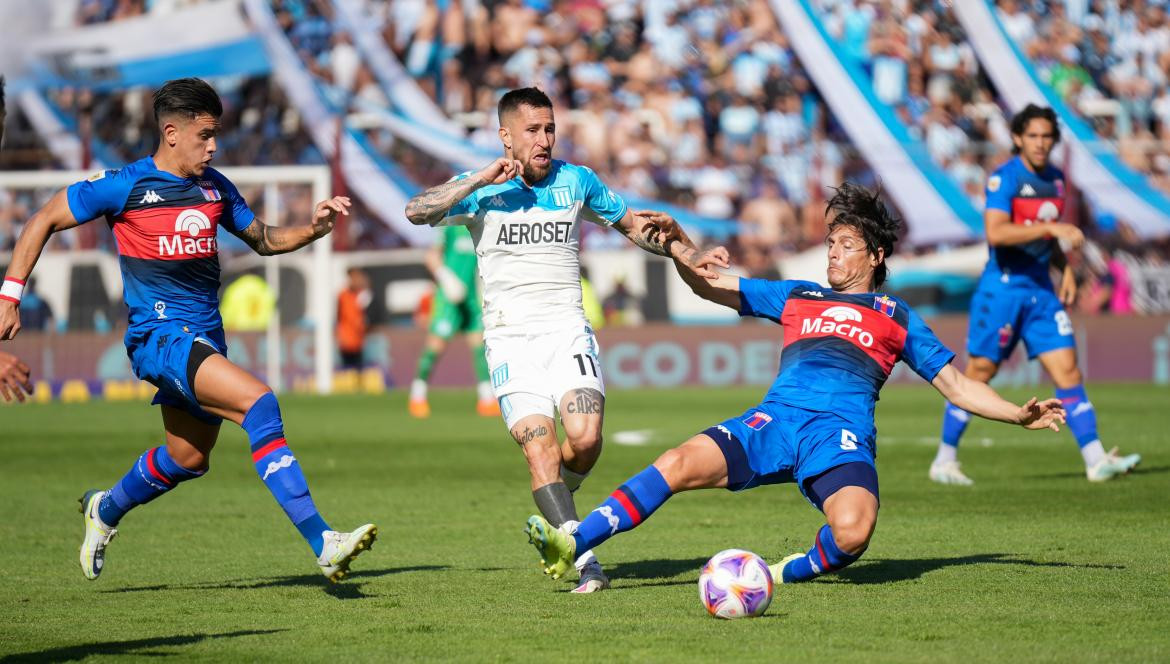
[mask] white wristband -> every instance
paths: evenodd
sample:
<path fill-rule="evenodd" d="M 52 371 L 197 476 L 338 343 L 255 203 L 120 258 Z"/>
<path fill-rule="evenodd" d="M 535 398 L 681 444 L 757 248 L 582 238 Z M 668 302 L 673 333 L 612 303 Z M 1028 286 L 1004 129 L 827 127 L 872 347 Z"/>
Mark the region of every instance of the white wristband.
<path fill-rule="evenodd" d="M 18 303 L 20 302 L 23 293 L 25 282 L 12 278 L 5 278 L 2 285 L 0 285 L 0 299 Z"/>

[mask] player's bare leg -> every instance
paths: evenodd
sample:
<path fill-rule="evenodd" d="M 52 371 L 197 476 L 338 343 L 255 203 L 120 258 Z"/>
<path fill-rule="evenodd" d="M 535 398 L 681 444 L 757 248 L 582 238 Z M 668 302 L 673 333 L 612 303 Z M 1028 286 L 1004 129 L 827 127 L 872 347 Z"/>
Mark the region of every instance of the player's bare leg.
<path fill-rule="evenodd" d="M 808 552 L 792 554 L 770 568 L 775 582 L 786 583 L 806 581 L 826 573 L 838 571 L 856 561 L 866 550 L 875 528 L 879 506 L 877 497 L 865 487 L 848 485 L 837 490 L 825 500 L 822 507 L 827 523 L 818 531 L 813 545 Z"/>
<path fill-rule="evenodd" d="M 427 395 L 429 378 L 435 362 L 442 356 L 446 349 L 446 340 L 435 334 L 429 332 L 424 343 L 424 351 L 420 359 L 415 378 L 411 384 L 408 402 L 408 411 L 411 416 L 418 418 L 428 418 L 431 412 Z"/>
<path fill-rule="evenodd" d="M 601 392 L 594 388 L 579 388 L 568 391 L 562 398 L 559 407 L 565 439 L 561 445 L 562 464 L 560 470 L 565 485 L 571 493 L 576 491 L 597 462 L 601 454 L 605 398 Z M 575 566 L 579 573 L 579 585 L 573 592 L 586 593 L 607 589 L 609 581 L 592 551 L 586 549 L 575 561 Z M 573 532 L 578 524 L 575 518 L 572 523 L 562 524 L 567 532 Z"/>
<path fill-rule="evenodd" d="M 1104 481 L 1129 473 L 1140 461 L 1140 455 L 1134 454 L 1120 456 L 1116 447 L 1106 452 L 1098 436 L 1095 410 L 1083 386 L 1083 376 L 1078 366 L 1075 348 L 1069 347 L 1041 353 L 1038 358 L 1056 386 L 1056 396 L 1061 399 L 1067 413 L 1067 423 L 1079 446 L 1085 465 L 1087 479 L 1097 482 Z"/>
<path fill-rule="evenodd" d="M 377 535 L 377 528 L 372 524 L 366 524 L 351 532 L 334 532 L 319 514 L 310 494 L 306 480 L 298 462 L 286 442 L 280 410 L 275 397 L 267 386 L 220 354 L 214 354 L 206 359 L 196 373 L 194 384 L 195 393 L 203 409 L 240 425 L 248 434 L 251 446 L 253 463 L 262 480 L 318 557 L 317 562 L 325 576 L 336 583 L 347 574 L 350 562 L 363 551 L 371 547 Z"/>
<path fill-rule="evenodd" d="M 964 486 L 972 485 L 973 481 L 962 472 L 960 464 L 957 459 L 957 450 L 959 441 L 971 415 L 947 402 L 944 413 L 943 435 L 935 458 L 929 470 L 929 478 L 937 483 Z M 989 383 L 997 374 L 999 365 L 989 357 L 971 356 L 967 364 L 964 372 L 967 377 L 980 382 Z"/>

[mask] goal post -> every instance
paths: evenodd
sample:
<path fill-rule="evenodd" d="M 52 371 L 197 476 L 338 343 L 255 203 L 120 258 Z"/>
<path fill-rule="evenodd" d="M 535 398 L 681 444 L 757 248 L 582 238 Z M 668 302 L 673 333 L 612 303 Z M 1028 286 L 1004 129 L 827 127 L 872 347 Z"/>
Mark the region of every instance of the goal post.
<path fill-rule="evenodd" d="M 261 265 L 264 278 L 279 303 L 280 297 L 280 267 L 296 261 L 306 274 L 306 318 L 312 326 L 313 369 L 313 385 L 317 393 L 326 394 L 332 391 L 334 365 L 333 328 L 336 304 L 334 294 L 340 285 L 333 269 L 332 244 L 328 238 L 313 243 L 307 250 L 308 255 L 277 256 L 265 257 Z M 290 210 L 282 188 L 297 187 L 308 192 L 308 210 L 296 210 L 304 219 L 294 219 L 293 223 L 307 223 L 314 204 L 331 196 L 332 182 L 328 166 L 258 166 L 254 167 L 225 167 L 216 169 L 242 190 L 260 188 L 248 200 L 253 207 L 263 206 L 263 222 L 277 226 Z M 92 171 L 57 170 L 53 171 L 0 171 L 0 203 L 20 192 L 33 192 L 29 213 L 44 204 L 52 192 L 93 175 Z M 284 379 L 279 307 L 269 321 L 265 333 L 265 380 L 276 391 L 287 387 Z M 84 257 L 93 261 L 95 252 L 69 251 L 67 256 L 53 255 L 61 252 L 47 252 L 41 259 L 50 262 Z M 0 264 L 6 265 L 11 259 L 8 253 L 0 251 Z M 236 257 L 238 264 L 249 264 L 251 259 Z M 38 269 L 33 275 L 39 278 L 42 273 Z M 104 264 L 101 269 L 108 272 L 109 266 Z"/>

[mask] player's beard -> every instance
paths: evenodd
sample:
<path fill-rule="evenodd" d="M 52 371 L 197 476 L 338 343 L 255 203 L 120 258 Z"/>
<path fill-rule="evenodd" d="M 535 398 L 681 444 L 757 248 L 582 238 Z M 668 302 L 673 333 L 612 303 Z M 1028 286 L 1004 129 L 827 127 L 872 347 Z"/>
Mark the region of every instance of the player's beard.
<path fill-rule="evenodd" d="M 542 167 L 538 167 L 530 161 L 523 163 L 523 176 L 526 181 L 530 183 L 535 183 L 543 179 L 550 171 L 552 163 L 551 156 L 548 164 Z"/>

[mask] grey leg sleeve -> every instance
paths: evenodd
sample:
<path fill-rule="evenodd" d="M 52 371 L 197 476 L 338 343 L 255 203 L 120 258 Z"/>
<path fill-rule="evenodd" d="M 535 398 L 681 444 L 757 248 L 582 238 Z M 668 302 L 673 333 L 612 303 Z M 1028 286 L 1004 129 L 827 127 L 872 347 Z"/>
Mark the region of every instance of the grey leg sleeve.
<path fill-rule="evenodd" d="M 571 493 L 564 482 L 559 481 L 548 484 L 533 491 L 533 498 L 541 513 L 554 527 L 558 527 L 567 521 L 578 521 L 577 514 Z"/>

